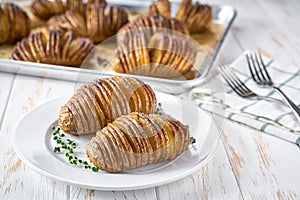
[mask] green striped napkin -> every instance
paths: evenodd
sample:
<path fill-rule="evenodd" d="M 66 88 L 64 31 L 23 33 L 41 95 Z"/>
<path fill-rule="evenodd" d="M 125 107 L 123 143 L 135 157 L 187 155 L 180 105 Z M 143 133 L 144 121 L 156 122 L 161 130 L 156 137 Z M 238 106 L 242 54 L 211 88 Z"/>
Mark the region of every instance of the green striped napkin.
<path fill-rule="evenodd" d="M 203 94 L 203 89 L 197 88 L 192 90 L 189 97 L 196 101 L 199 107 L 222 116 L 230 120 L 236 121 L 257 129 L 261 131 L 296 144 L 300 146 L 300 125 L 290 108 L 282 104 L 265 100 L 252 100 L 241 98 L 224 82 L 219 74 L 209 80 L 208 81 L 207 85 L 212 85 L 218 82 L 222 83 L 224 85 L 225 95 L 224 93 L 211 90 L 209 94 Z M 263 57 L 264 62 L 267 63 L 267 68 L 276 86 L 280 87 L 300 108 L 300 68 L 293 66 L 286 66 L 282 64 L 274 62 L 273 60 Z M 281 99 L 281 97 L 273 88 L 261 88 L 252 80 L 245 56 L 246 52 L 242 55 L 229 66 L 233 68 L 236 75 L 252 90 L 259 94 L 276 98 Z"/>

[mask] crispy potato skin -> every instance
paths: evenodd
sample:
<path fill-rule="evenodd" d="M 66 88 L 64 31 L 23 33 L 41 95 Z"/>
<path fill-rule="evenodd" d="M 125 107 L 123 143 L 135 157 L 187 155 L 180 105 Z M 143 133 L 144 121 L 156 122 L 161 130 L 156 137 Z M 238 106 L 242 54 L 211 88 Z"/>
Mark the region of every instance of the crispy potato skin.
<path fill-rule="evenodd" d="M 94 45 L 92 41 L 87 38 L 82 38 L 76 37 L 72 31 L 64 32 L 57 30 L 51 30 L 44 32 L 39 32 L 31 34 L 27 37 L 23 39 L 15 45 L 12 53 L 11 58 L 15 60 L 27 61 L 41 63 L 69 66 L 75 67 L 79 67 L 87 55 L 94 49 Z"/>
<path fill-rule="evenodd" d="M 8 42 L 13 42 L 17 41 L 21 39 L 29 34 L 31 29 L 31 23 L 29 18 L 25 12 L 19 7 L 16 5 L 12 3 L 2 3 L 4 4 L 0 4 L 0 31 L 1 35 L 0 40 L 0 44 Z"/>
<path fill-rule="evenodd" d="M 169 0 L 157 0 L 157 2 L 151 4 L 148 9 L 147 12 L 148 15 L 161 15 L 165 17 L 169 18 L 171 17 L 170 4 Z"/>
<path fill-rule="evenodd" d="M 59 0 L 50 1 L 48 0 L 34 0 L 30 6 L 32 13 L 37 17 L 44 20 L 47 20 L 53 16 L 65 13 L 68 10 L 74 11 L 78 11 L 80 13 L 84 13 L 86 9 L 86 7 L 90 5 L 91 4 L 106 5 L 106 1 L 104 0 L 88 0 L 86 5 L 83 0 L 65 0 L 67 1 Z"/>
<path fill-rule="evenodd" d="M 190 33 L 195 33 L 204 31 L 209 29 L 211 26 L 213 22 L 213 16 L 211 7 L 208 5 L 202 4 L 198 2 L 193 3 L 192 0 L 182 0 L 179 7 L 176 15 L 176 19 L 177 19 L 186 25 Z"/>
<path fill-rule="evenodd" d="M 115 52 L 116 58 L 110 62 L 110 67 L 115 71 L 119 73 L 124 73 L 148 76 L 166 78 L 182 77 L 191 72 L 197 57 L 197 44 L 186 38 L 178 35 L 160 32 L 158 32 L 149 37 L 146 32 L 139 32 L 137 30 L 132 32 L 126 45 L 120 45 Z"/>
<path fill-rule="evenodd" d="M 47 22 L 48 29 L 72 30 L 78 36 L 82 37 L 86 37 L 90 39 L 95 43 L 99 43 L 112 36 L 116 34 L 119 29 L 123 26 L 128 23 L 128 15 L 126 11 L 121 7 L 105 5 L 97 3 L 95 3 L 87 6 L 83 13 L 77 10 L 69 10 L 62 14 L 51 17 Z"/>
<path fill-rule="evenodd" d="M 117 118 L 115 121 L 96 133 L 87 146 L 86 152 L 88 157 L 93 164 L 100 169 L 109 172 L 117 172 L 137 168 L 145 165 L 172 160 L 187 150 L 189 143 L 189 128 L 177 120 L 170 117 L 164 117 L 153 114 L 149 115 L 135 112 Z"/>
<path fill-rule="evenodd" d="M 79 88 L 68 102 L 62 106 L 59 114 L 58 121 L 59 125 L 64 132 L 71 134 L 86 134 L 95 132 L 104 127 L 109 123 L 113 122 L 118 117 L 133 112 L 139 112 L 148 114 L 155 112 L 157 100 L 154 92 L 151 87 L 136 79 L 127 77 L 121 77 L 113 76 L 115 77 L 104 78 L 92 81 Z"/>

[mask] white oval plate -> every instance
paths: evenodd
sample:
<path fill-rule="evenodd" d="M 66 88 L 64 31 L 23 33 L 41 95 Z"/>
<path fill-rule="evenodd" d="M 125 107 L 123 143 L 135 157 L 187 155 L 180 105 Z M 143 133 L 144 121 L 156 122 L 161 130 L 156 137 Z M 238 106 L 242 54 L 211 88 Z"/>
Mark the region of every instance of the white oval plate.
<path fill-rule="evenodd" d="M 158 164 L 121 173 L 108 173 L 103 171 L 95 172 L 68 164 L 62 157 L 53 152 L 53 143 L 49 129 L 57 119 L 59 112 L 61 106 L 67 102 L 68 97 L 62 97 L 51 100 L 37 107 L 24 116 L 18 124 L 15 130 L 13 140 L 15 151 L 22 161 L 34 170 L 41 174 L 63 182 L 85 188 L 104 190 L 128 190 L 148 188 L 172 182 L 187 176 L 191 174 L 204 165 L 214 152 L 219 140 L 219 132 L 211 116 L 200 109 L 191 102 L 180 99 L 178 97 L 158 92 L 156 92 L 158 102 L 162 103 L 163 110 L 168 114 L 181 121 L 185 124 L 189 126 L 191 135 L 196 139 L 196 144 L 178 158 L 168 163 Z"/>

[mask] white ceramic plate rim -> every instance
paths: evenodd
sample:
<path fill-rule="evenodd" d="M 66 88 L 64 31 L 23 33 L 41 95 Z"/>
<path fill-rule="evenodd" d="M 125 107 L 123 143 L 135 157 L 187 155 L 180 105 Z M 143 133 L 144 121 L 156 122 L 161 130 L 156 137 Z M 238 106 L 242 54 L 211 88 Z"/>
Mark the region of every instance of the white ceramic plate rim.
<path fill-rule="evenodd" d="M 203 166 L 211 158 L 215 151 L 220 139 L 220 136 L 217 137 L 211 148 L 209 152 L 201 162 L 185 171 L 171 176 L 158 179 L 155 181 L 137 181 L 137 184 L 129 184 L 111 185 L 99 184 L 84 182 L 76 181 L 71 178 L 65 178 L 56 174 L 43 169 L 38 165 L 32 162 L 32 159 L 28 158 L 21 149 L 17 139 L 19 131 L 18 129 L 31 114 L 40 110 L 40 109 L 48 104 L 58 101 L 62 99 L 67 99 L 67 97 L 58 97 L 60 98 L 55 98 L 48 101 L 35 108 L 28 113 L 24 116 L 22 118 L 17 125 L 13 134 L 13 145 L 16 153 L 23 162 L 35 171 L 43 175 L 65 183 L 70 184 L 84 188 L 102 190 L 126 190 L 143 189 L 157 186 L 169 183 L 183 178 L 193 173 Z M 158 175 L 156 171 L 155 173 L 139 174 L 129 174 L 133 178 L 137 178 L 138 180 L 142 180 L 146 177 L 154 174 Z M 211 122 L 211 126 L 214 131 L 218 130 L 213 120 Z M 76 167 L 67 165 L 71 170 Z M 202 114 L 207 115 L 204 111 L 199 110 Z M 95 172 L 89 172 L 87 171 L 83 174 L 93 173 Z M 50 126 L 50 124 L 47 125 Z M 163 174 L 160 175 L 163 176 Z"/>

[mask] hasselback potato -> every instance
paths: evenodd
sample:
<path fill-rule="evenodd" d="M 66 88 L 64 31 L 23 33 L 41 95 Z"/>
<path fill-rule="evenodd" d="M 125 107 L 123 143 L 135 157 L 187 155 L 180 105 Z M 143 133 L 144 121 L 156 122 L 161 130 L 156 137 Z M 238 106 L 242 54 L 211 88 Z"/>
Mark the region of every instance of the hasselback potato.
<path fill-rule="evenodd" d="M 155 33 L 149 40 L 142 30 L 141 32 L 136 31 L 136 35 L 130 38 L 127 45 L 120 45 L 116 50 L 116 58 L 110 62 L 110 65 L 113 70 L 119 73 L 126 73 L 149 76 L 166 78 L 177 77 L 184 75 L 192 69 L 196 59 L 198 51 L 197 50 L 197 45 L 189 39 L 180 35 L 168 34 L 164 32 Z"/>
<path fill-rule="evenodd" d="M 209 5 L 205 5 L 198 2 L 193 3 L 192 0 L 182 0 L 182 1 L 179 7 L 176 15 L 176 19 L 177 19 L 186 25 L 189 30 L 190 33 L 200 32 L 202 31 L 210 28 L 212 24 L 213 20 L 212 10 L 210 6 Z"/>
<path fill-rule="evenodd" d="M 142 15 L 137 18 L 124 26 L 118 31 L 117 39 L 120 44 L 124 44 L 126 45 L 131 38 L 135 36 L 137 31 L 141 30 L 148 36 L 146 37 L 151 37 L 154 33 L 160 30 L 160 31 L 164 29 L 168 32 L 174 31 L 182 33 L 186 35 L 189 35 L 189 33 L 185 26 L 179 21 L 177 19 L 173 18 L 168 18 L 161 15 Z"/>
<path fill-rule="evenodd" d="M 31 25 L 29 18 L 25 12 L 16 5 L 11 3 L 4 3 L 0 4 L 0 33 L 1 35 L 0 40 L 0 44 L 7 42 L 14 42 L 21 39 L 26 36 L 30 33 Z"/>
<path fill-rule="evenodd" d="M 124 9 L 120 7 L 112 6 L 97 4 L 90 4 L 87 8 L 83 14 L 77 11 L 67 11 L 63 14 L 51 17 L 47 23 L 49 29 L 53 29 L 72 30 L 77 36 L 90 38 L 94 43 L 98 43 L 103 41 L 108 38 L 116 34 L 119 29 L 128 22 L 128 14 Z"/>
<path fill-rule="evenodd" d="M 148 9 L 147 12 L 148 15 L 162 15 L 168 18 L 172 17 L 171 16 L 170 7 L 170 2 L 167 0 L 159 0 L 156 2 L 151 4 Z"/>
<path fill-rule="evenodd" d="M 150 164 L 171 160 L 175 158 L 187 150 L 189 143 L 189 132 L 188 127 L 184 125 L 180 122 L 170 117 L 164 117 L 153 114 L 149 115 L 136 112 L 121 116 L 101 130 L 97 132 L 95 137 L 93 137 L 87 146 L 86 151 L 88 157 L 93 164 L 100 169 L 109 172 L 117 172 L 135 168 Z"/>
<path fill-rule="evenodd" d="M 92 133 L 104 127 L 118 117 L 122 115 L 134 112 L 153 113 L 156 108 L 156 99 L 155 94 L 151 87 L 136 79 L 127 77 L 116 77 L 105 78 L 92 81 L 79 88 L 69 101 L 63 106 L 61 108 L 58 121 L 59 126 L 64 132 L 72 134 L 83 134 Z"/>
<path fill-rule="evenodd" d="M 34 33 L 25 38 L 21 41 L 16 44 L 11 55 L 12 59 L 26 61 L 42 63 L 71 66 L 77 67 L 81 65 L 86 56 L 93 50 L 94 46 L 93 42 L 87 38 L 83 38 L 75 37 L 72 31 L 64 32 L 57 30 L 51 30 L 48 32 L 40 32 Z"/>
<path fill-rule="evenodd" d="M 80 13 L 84 13 L 86 8 L 86 4 L 81 0 L 65 0 L 67 1 L 60 0 L 56 0 L 52 1 L 48 0 L 36 0 L 32 2 L 31 6 L 31 10 L 33 14 L 37 17 L 41 19 L 47 20 L 51 17 L 55 15 L 62 14 L 68 10 L 72 10 L 77 11 Z M 106 4 L 105 0 L 88 0 L 88 5 L 91 4 L 100 4 L 104 5 Z"/>

